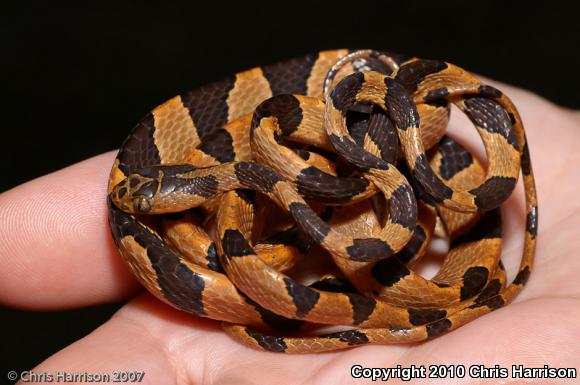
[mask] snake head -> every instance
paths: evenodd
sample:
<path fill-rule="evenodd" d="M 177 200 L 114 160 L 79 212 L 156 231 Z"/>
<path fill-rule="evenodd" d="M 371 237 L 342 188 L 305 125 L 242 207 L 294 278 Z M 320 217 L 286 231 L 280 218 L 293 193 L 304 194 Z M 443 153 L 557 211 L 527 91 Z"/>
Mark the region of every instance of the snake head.
<path fill-rule="evenodd" d="M 153 213 L 154 204 L 154 200 L 158 192 L 159 180 L 159 176 L 149 172 L 145 173 L 143 169 L 138 173 L 131 174 L 115 186 L 111 192 L 111 196 L 114 204 L 122 210 L 132 214 L 142 214 Z M 150 169 L 148 170 L 155 171 Z"/>
<path fill-rule="evenodd" d="M 115 186 L 111 192 L 112 202 L 123 211 L 133 214 L 159 214 L 183 211 L 197 206 L 205 201 L 209 195 L 214 195 L 217 183 L 213 177 L 187 177 L 187 173 L 195 169 L 191 165 L 157 165 L 141 169 L 129 175 Z"/>

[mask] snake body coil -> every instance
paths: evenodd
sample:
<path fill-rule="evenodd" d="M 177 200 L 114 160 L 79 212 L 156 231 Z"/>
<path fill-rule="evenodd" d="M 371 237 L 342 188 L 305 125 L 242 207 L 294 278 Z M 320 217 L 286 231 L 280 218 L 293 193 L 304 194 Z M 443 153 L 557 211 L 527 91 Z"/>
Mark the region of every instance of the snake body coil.
<path fill-rule="evenodd" d="M 241 72 L 232 77 L 172 98 L 144 117 L 124 142 L 114 163 L 109 184 L 109 221 L 116 244 L 135 277 L 157 298 L 185 312 L 222 321 L 228 334 L 250 347 L 275 352 L 297 353 L 326 351 L 367 344 L 402 343 L 426 340 L 456 328 L 510 302 L 525 285 L 532 267 L 537 229 L 536 194 L 525 133 L 517 110 L 505 95 L 452 64 L 433 60 L 409 59 L 386 52 L 333 50 Z M 523 254 L 516 278 L 509 285 L 500 259 L 502 235 L 500 204 L 510 196 L 522 170 L 527 216 Z M 451 103 L 470 119 L 485 143 L 487 166 L 445 133 Z M 451 246 L 439 272 L 429 280 L 411 270 L 436 235 L 448 237 Z M 327 267 L 319 280 L 307 286 L 290 276 L 302 259 L 333 260 L 334 270 Z M 322 335 L 284 337 L 290 332 L 308 335 L 315 325 L 352 325 L 350 330 Z"/>

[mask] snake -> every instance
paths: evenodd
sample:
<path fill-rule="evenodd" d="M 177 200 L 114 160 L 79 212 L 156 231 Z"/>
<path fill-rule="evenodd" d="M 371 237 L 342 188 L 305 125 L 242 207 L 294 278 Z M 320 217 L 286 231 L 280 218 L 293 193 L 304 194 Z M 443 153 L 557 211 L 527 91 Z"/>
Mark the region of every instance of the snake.
<path fill-rule="evenodd" d="M 250 348 L 277 353 L 316 353 L 372 344 L 411 343 L 435 338 L 510 303 L 526 285 L 533 265 L 538 225 L 538 206 L 530 156 L 522 120 L 514 104 L 505 94 L 452 63 L 405 56 L 387 51 L 338 49 L 329 50 L 247 70 L 176 96 L 155 108 L 137 123 L 121 146 L 110 174 L 108 192 L 109 225 L 117 248 L 132 274 L 153 296 L 175 308 L 194 315 L 221 321 L 226 334 Z M 500 205 L 512 194 L 521 173 L 524 185 L 526 214 L 524 244 L 517 275 L 509 282 L 500 256 L 503 237 Z M 484 143 L 488 162 L 483 162 L 446 133 L 452 105 L 469 118 Z M 428 280 L 413 269 L 429 251 L 431 239 L 447 237 L 450 247 L 437 274 Z M 324 262 L 326 267 L 312 283 L 294 277 L 301 264 Z M 345 330 L 317 333 L 320 327 L 339 324 Z"/>

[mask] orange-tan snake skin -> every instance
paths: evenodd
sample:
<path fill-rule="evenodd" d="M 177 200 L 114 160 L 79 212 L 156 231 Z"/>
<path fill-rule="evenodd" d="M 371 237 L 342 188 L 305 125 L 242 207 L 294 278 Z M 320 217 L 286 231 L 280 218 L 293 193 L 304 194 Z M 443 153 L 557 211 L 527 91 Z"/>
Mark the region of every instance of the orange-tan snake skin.
<path fill-rule="evenodd" d="M 538 209 L 530 158 L 522 121 L 512 102 L 502 93 L 459 67 L 442 61 L 417 59 L 380 51 L 331 50 L 251 69 L 175 97 L 152 110 L 137 124 L 123 144 L 112 168 L 109 185 L 109 220 L 116 245 L 133 274 L 156 297 L 179 310 L 221 321 L 227 333 L 249 347 L 272 352 L 303 353 L 328 351 L 368 344 L 409 343 L 436 337 L 511 302 L 527 282 L 532 267 L 536 241 Z M 522 171 L 527 215 L 523 253 L 516 279 L 509 283 L 501 261 L 502 225 L 499 206 L 510 196 Z M 487 166 L 446 133 L 451 103 L 470 119 L 482 140 L 487 154 Z M 427 252 L 431 239 L 446 236 L 450 248 L 437 275 L 427 280 L 412 269 Z M 324 267 L 314 282 L 307 284 L 296 275 L 314 262 Z M 343 325 L 349 330 L 317 335 L 313 330 L 319 325 Z"/>

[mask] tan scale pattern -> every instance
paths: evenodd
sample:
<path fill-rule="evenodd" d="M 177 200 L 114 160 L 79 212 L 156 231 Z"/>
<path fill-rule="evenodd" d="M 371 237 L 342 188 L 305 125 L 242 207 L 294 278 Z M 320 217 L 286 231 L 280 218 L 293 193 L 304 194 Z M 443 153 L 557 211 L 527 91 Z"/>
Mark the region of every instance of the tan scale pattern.
<path fill-rule="evenodd" d="M 153 110 L 156 129 L 154 133 L 154 139 L 158 149 L 160 157 L 165 164 L 182 162 L 185 154 L 189 154 L 195 150 L 196 146 L 200 143 L 200 139 L 188 109 L 184 107 L 179 96 L 176 96 Z"/>
<path fill-rule="evenodd" d="M 272 96 L 272 92 L 269 84 L 267 80 L 264 76 L 260 68 L 256 68 L 236 74 L 235 86 L 229 93 L 227 101 L 228 108 L 228 121 L 231 122 L 254 110 L 257 105 L 264 100 Z"/>
<path fill-rule="evenodd" d="M 121 239 L 120 245 L 122 252 L 124 258 L 132 272 L 139 282 L 158 298 L 167 303 L 155 278 L 156 274 L 147 256 L 147 251 L 137 243 L 133 237 L 126 236 Z"/>
<path fill-rule="evenodd" d="M 323 84 L 328 72 L 335 63 L 342 57 L 348 53 L 348 50 L 342 49 L 338 50 L 321 52 L 310 73 L 307 83 L 307 96 L 323 99 L 324 96 L 322 92 L 323 88 Z M 337 74 L 338 81 L 346 74 L 352 72 L 352 68 L 348 69 L 348 68 L 339 75 Z"/>

